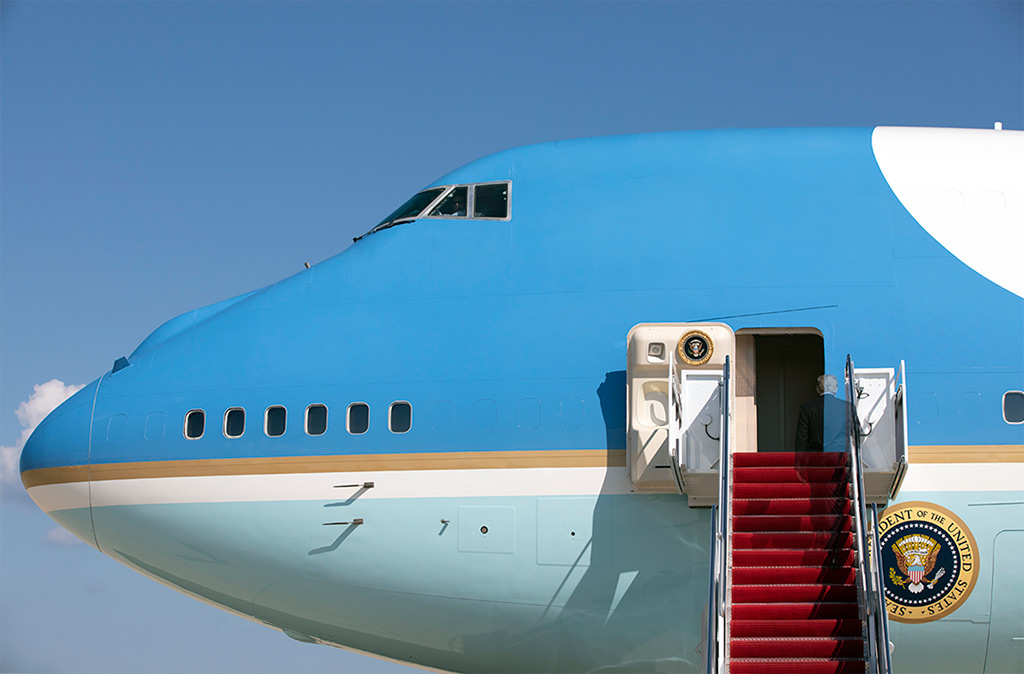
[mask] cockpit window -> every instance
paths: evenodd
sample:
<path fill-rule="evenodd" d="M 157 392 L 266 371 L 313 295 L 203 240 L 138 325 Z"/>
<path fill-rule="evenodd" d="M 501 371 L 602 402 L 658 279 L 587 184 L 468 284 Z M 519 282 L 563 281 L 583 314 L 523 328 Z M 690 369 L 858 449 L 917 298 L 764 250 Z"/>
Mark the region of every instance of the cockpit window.
<path fill-rule="evenodd" d="M 442 187 L 428 189 L 418 193 L 384 219 L 377 227 L 406 219 L 414 218 L 418 215 L 438 197 L 446 189 Z"/>
<path fill-rule="evenodd" d="M 509 198 L 510 182 L 504 181 L 495 183 L 486 183 L 471 185 L 452 185 L 430 188 L 418 193 L 365 234 L 352 240 L 357 241 L 377 231 L 420 218 L 457 218 L 470 217 L 476 219 L 509 219 Z"/>
<path fill-rule="evenodd" d="M 497 218 L 504 219 L 508 217 L 508 183 L 503 183 L 475 185 L 474 218 Z"/>
<path fill-rule="evenodd" d="M 373 233 L 416 218 L 438 198 L 448 188 L 444 187 L 438 187 L 424 190 L 416 194 L 401 206 L 390 214 L 383 220 L 364 234 L 358 237 L 354 237 L 352 241 L 357 241 Z"/>
<path fill-rule="evenodd" d="M 428 215 L 432 217 L 463 217 L 467 215 L 468 186 L 458 186 L 453 188 L 438 204 Z"/>

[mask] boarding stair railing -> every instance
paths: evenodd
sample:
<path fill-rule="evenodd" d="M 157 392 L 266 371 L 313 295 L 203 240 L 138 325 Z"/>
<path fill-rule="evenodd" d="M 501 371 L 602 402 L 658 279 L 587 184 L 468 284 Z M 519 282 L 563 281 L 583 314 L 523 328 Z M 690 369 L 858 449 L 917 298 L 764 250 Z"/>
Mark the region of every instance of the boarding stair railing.
<path fill-rule="evenodd" d="M 860 425 L 856 409 L 858 391 L 852 358 L 849 354 L 846 361 L 847 433 L 847 449 L 850 485 L 853 507 L 857 564 L 858 598 L 864 623 L 867 670 L 868 674 L 892 674 L 890 653 L 887 612 L 885 607 L 884 584 L 881 572 L 877 506 L 872 504 L 870 520 L 866 503 L 864 483 L 864 466 L 861 454 Z"/>
<path fill-rule="evenodd" d="M 720 439 L 718 503 L 711 508 L 711 529 L 706 639 L 704 649 L 706 674 L 723 674 L 728 671 L 728 626 L 730 604 L 729 589 L 729 556 L 731 528 L 730 520 L 731 474 L 731 464 L 730 447 L 731 443 L 730 368 L 730 358 L 726 356 L 722 380 L 720 427 Z"/>
<path fill-rule="evenodd" d="M 683 473 L 685 463 L 684 430 L 682 426 L 682 390 L 677 363 L 673 353 L 670 360 L 668 428 L 668 448 L 671 461 L 672 470 L 680 495 L 685 493 Z"/>

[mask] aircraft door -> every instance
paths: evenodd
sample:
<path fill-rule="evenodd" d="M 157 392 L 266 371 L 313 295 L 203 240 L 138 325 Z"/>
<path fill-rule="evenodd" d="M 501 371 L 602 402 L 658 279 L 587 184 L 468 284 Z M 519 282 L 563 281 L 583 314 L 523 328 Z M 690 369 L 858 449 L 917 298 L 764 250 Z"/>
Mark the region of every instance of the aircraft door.
<path fill-rule="evenodd" d="M 824 342 L 819 333 L 795 332 L 781 333 L 773 332 L 750 332 L 754 342 L 756 421 L 756 448 L 758 452 L 794 451 L 801 404 L 817 398 L 816 381 L 825 369 Z"/>
<path fill-rule="evenodd" d="M 994 541 L 992 560 L 992 591 L 987 652 L 984 673 L 989 674 L 1003 672 L 1018 671 L 1024 661 L 1024 580 L 1020 571 L 1020 561 L 1024 553 L 1024 531 L 1003 530 L 997 534 Z"/>
<path fill-rule="evenodd" d="M 696 495 L 708 491 L 712 504 L 717 498 L 717 474 L 722 428 L 729 428 L 728 419 L 723 424 L 722 384 L 726 358 L 735 354 L 735 337 L 729 326 L 719 323 L 687 324 L 651 324 L 636 325 L 628 335 L 627 391 L 628 409 L 627 461 L 633 488 L 638 491 L 669 493 L 685 492 L 690 498 L 691 505 L 704 504 Z"/>

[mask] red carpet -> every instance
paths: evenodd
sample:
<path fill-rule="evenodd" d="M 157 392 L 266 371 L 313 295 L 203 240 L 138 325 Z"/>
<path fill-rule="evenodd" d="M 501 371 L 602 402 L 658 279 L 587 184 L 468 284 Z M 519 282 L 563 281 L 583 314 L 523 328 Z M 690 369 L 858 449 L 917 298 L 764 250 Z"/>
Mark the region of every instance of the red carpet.
<path fill-rule="evenodd" d="M 864 636 L 857 595 L 854 546 L 845 453 L 735 453 L 732 510 L 732 606 L 729 641 L 732 674 L 834 674 L 866 671 Z"/>

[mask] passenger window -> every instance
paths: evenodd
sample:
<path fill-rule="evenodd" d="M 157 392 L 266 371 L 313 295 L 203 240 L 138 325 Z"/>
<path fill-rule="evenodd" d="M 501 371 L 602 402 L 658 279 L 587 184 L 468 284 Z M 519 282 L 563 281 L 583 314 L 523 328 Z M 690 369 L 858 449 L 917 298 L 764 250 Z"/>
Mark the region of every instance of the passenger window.
<path fill-rule="evenodd" d="M 205 412 L 200 409 L 196 409 L 189 411 L 186 415 L 184 432 L 187 439 L 198 439 L 204 434 L 205 424 Z"/>
<path fill-rule="evenodd" d="M 367 404 L 359 402 L 360 403 L 353 403 L 348 407 L 347 420 L 347 429 L 350 434 L 362 434 L 368 431 L 369 423 L 369 408 Z"/>
<path fill-rule="evenodd" d="M 286 408 L 282 406 L 272 406 L 267 408 L 265 422 L 265 431 L 268 436 L 273 437 L 277 437 L 283 435 L 286 429 Z"/>
<path fill-rule="evenodd" d="M 1003 413 L 1004 419 L 1007 423 L 1016 424 L 1024 424 L 1024 392 L 1018 391 L 1009 391 L 1004 394 L 1003 399 Z"/>
<path fill-rule="evenodd" d="M 468 186 L 459 186 L 451 190 L 428 215 L 434 217 L 465 217 L 467 213 Z"/>
<path fill-rule="evenodd" d="M 245 420 L 245 413 L 243 408 L 230 408 L 225 412 L 224 425 L 224 435 L 229 438 L 236 438 L 244 434 Z"/>
<path fill-rule="evenodd" d="M 410 403 L 403 401 L 398 401 L 391 404 L 389 411 L 389 429 L 394 433 L 405 433 L 409 431 L 411 427 L 411 407 Z"/>
<path fill-rule="evenodd" d="M 475 185 L 474 211 L 474 218 L 497 218 L 504 219 L 508 217 L 508 197 L 509 183 Z"/>
<path fill-rule="evenodd" d="M 321 435 L 325 433 L 327 429 L 327 407 L 322 404 L 313 404 L 307 407 L 305 423 L 307 434 L 313 436 Z"/>

